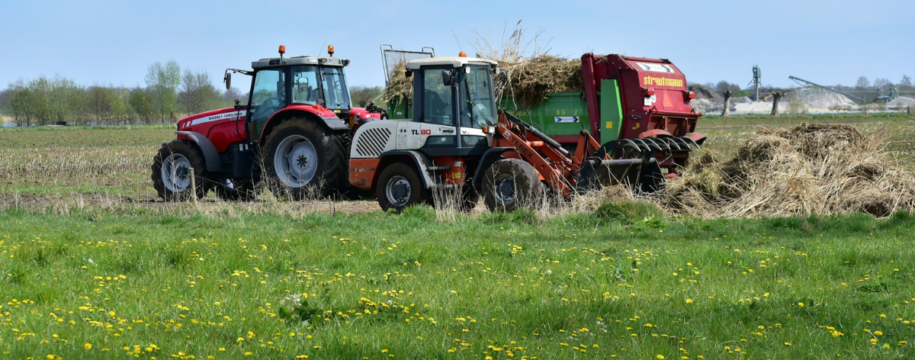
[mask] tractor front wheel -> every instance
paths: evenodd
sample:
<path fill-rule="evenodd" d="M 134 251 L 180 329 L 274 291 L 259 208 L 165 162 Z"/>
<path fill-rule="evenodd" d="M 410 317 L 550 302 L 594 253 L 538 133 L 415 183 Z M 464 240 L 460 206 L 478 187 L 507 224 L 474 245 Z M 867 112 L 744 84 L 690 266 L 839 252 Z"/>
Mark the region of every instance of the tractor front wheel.
<path fill-rule="evenodd" d="M 296 200 L 304 199 L 310 194 L 314 196 L 324 195 L 340 187 L 347 179 L 347 163 L 345 150 L 341 139 L 333 134 L 327 134 L 323 127 L 315 122 L 302 119 L 290 119 L 275 128 L 268 137 L 265 148 L 264 164 L 269 179 L 268 184 L 275 197 L 290 197 Z"/>
<path fill-rule="evenodd" d="M 423 186 L 418 173 L 412 166 L 402 163 L 395 163 L 388 166 L 381 172 L 376 188 L 376 195 L 379 205 L 385 213 L 392 208 L 396 213 L 400 213 L 408 206 L 431 202 L 431 192 Z"/>
<path fill-rule="evenodd" d="M 188 200 L 195 195 L 198 199 L 205 197 L 210 185 L 208 180 L 204 157 L 196 146 L 184 140 L 176 140 L 162 146 L 155 157 L 151 168 L 152 172 L 151 177 L 154 186 L 159 196 L 167 201 L 183 201 Z M 194 180 L 196 187 L 196 195 L 192 187 L 190 169 L 194 169 Z"/>
<path fill-rule="evenodd" d="M 485 204 L 491 212 L 510 212 L 526 206 L 536 206 L 541 200 L 543 193 L 538 173 L 532 165 L 519 159 L 503 159 L 495 162 L 486 170 L 483 180 L 482 190 Z"/>

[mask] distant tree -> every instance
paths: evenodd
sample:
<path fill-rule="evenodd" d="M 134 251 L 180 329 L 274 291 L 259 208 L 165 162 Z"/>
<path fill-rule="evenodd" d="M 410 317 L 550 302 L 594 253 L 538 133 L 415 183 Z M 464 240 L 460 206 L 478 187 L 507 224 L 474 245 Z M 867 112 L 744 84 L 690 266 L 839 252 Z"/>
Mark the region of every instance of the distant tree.
<path fill-rule="evenodd" d="M 158 62 L 149 66 L 146 81 L 149 99 L 150 104 L 154 113 L 150 115 L 155 117 L 160 120 L 170 119 L 177 109 L 177 91 L 181 83 L 181 78 L 180 67 L 176 61 L 170 61 L 164 65 Z"/>
<path fill-rule="evenodd" d="M 130 91 L 128 98 L 129 98 L 128 102 L 140 120 L 146 121 L 153 120 L 154 110 L 152 102 L 149 95 L 145 89 L 137 87 Z"/>
<path fill-rule="evenodd" d="M 218 105 L 222 97 L 221 95 L 211 83 L 208 73 L 204 71 L 195 73 L 189 70 L 185 70 L 181 83 L 181 91 L 178 95 L 178 100 L 182 105 L 182 109 L 189 115 L 198 113 L 209 110 Z"/>
<path fill-rule="evenodd" d="M 726 91 L 730 90 L 731 86 L 727 81 L 721 81 L 716 84 L 714 88 L 716 92 L 723 95 Z"/>
<path fill-rule="evenodd" d="M 777 92 L 772 92 L 771 94 L 773 98 L 773 108 L 771 114 L 773 116 L 779 116 L 778 105 L 779 100 L 784 96 L 784 92 L 775 91 Z"/>
<path fill-rule="evenodd" d="M 87 90 L 88 103 L 90 110 L 94 115 L 96 122 L 101 122 L 103 115 L 107 118 L 109 111 L 109 104 L 106 93 L 109 90 L 107 89 L 96 84 L 97 85 L 90 86 Z"/>
<path fill-rule="evenodd" d="M 910 88 L 913 86 L 911 78 L 907 75 L 903 75 L 903 76 L 898 85 L 902 88 Z"/>
<path fill-rule="evenodd" d="M 871 87 L 870 86 L 870 81 L 864 76 L 860 76 L 856 83 L 856 88 L 860 90 Z"/>
<path fill-rule="evenodd" d="M 377 99 L 382 95 L 383 91 L 382 87 L 378 86 L 374 87 L 354 86 L 350 88 L 350 94 L 352 103 L 359 107 L 365 107 L 371 102 Z"/>
<path fill-rule="evenodd" d="M 225 90 L 222 97 L 222 101 L 225 103 L 232 104 L 237 100 L 238 100 L 240 104 L 247 104 L 248 100 L 246 94 L 242 94 L 238 88 L 232 87 L 232 88 Z"/>
<path fill-rule="evenodd" d="M 723 93 L 724 99 L 724 108 L 723 108 L 721 116 L 725 117 L 729 116 L 730 98 L 731 99 L 732 94 L 731 90 L 727 90 Z"/>
<path fill-rule="evenodd" d="M 876 88 L 884 90 L 890 87 L 892 87 L 892 82 L 885 78 L 879 78 L 879 77 L 874 80 L 873 86 Z"/>

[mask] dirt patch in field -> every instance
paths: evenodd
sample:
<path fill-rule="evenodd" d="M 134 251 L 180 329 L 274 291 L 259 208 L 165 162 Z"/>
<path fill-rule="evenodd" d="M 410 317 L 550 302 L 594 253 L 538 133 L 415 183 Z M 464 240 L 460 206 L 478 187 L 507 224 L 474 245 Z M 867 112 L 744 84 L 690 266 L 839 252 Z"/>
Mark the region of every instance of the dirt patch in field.
<path fill-rule="evenodd" d="M 784 216 L 814 214 L 833 214 L 861 212 L 883 217 L 900 210 L 915 211 L 915 180 L 891 156 L 883 147 L 884 142 L 881 136 L 865 137 L 852 126 L 842 125 L 810 124 L 788 129 L 763 129 L 742 143 L 733 159 L 724 160 L 712 152 L 706 152 L 693 161 L 683 177 L 669 181 L 665 190 L 658 194 L 661 206 L 676 213 L 707 217 Z"/>

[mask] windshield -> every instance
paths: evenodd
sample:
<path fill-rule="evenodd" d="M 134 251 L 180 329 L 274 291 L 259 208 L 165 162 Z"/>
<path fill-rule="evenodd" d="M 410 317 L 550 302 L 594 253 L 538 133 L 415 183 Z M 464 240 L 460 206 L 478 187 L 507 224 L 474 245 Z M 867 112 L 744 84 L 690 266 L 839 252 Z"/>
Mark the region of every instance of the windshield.
<path fill-rule="evenodd" d="M 322 69 L 323 81 L 323 90 L 326 96 L 326 107 L 332 109 L 347 109 L 351 107 L 350 99 L 349 96 L 344 79 L 343 67 L 326 67 Z"/>
<path fill-rule="evenodd" d="M 483 126 L 492 125 L 496 122 L 496 110 L 494 101 L 491 72 L 490 67 L 482 65 L 467 65 L 462 73 L 464 79 L 463 84 L 465 89 L 461 97 L 463 102 L 461 109 L 461 127 L 467 127 L 482 128 Z"/>
<path fill-rule="evenodd" d="M 292 68 L 292 101 L 296 104 L 316 105 L 317 101 L 323 98 L 319 84 L 318 77 L 318 66 L 296 66 Z"/>

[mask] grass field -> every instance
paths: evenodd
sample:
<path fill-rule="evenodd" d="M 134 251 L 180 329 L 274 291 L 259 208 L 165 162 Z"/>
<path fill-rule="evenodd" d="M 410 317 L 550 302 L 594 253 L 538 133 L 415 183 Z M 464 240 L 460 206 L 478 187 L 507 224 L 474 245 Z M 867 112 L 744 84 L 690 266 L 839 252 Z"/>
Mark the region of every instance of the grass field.
<path fill-rule="evenodd" d="M 902 212 L 880 220 L 861 214 L 830 217 L 710 220 L 670 216 L 645 203 L 604 204 L 596 211 L 544 218 L 532 212 L 444 217 L 429 208 L 412 208 L 402 215 L 355 212 L 378 208 L 368 200 L 355 211 L 323 211 L 338 206 L 326 201 L 287 203 L 270 200 L 241 204 L 217 202 L 212 196 L 199 205 L 158 203 L 149 181 L 149 165 L 158 145 L 175 137 L 171 126 L 1 129 L 0 152 L 0 358 L 157 358 L 447 359 L 451 358 L 536 359 L 680 359 L 915 358 L 915 249 L 911 245 L 915 217 Z M 706 147 L 726 154 L 757 128 L 815 122 L 850 123 L 866 134 L 886 134 L 888 145 L 911 170 L 915 157 L 910 141 L 915 121 L 899 114 L 867 117 L 827 116 L 704 118 L 702 132 L 710 136 Z"/>
<path fill-rule="evenodd" d="M 705 221 L 667 218 L 640 204 L 603 207 L 597 214 L 572 215 L 543 222 L 534 221 L 531 214 L 489 215 L 447 223 L 438 222 L 432 209 L 416 208 L 401 216 L 379 213 L 348 215 L 313 214 L 300 218 L 270 215 L 233 217 L 153 215 L 139 211 L 132 213 L 85 212 L 69 216 L 39 215 L 9 209 L 0 213 L 0 355 L 13 358 L 266 358 L 361 359 L 414 358 L 663 359 L 913 358 L 915 347 L 915 250 L 910 246 L 915 220 L 903 212 L 885 221 L 861 215 L 826 218 Z"/>

